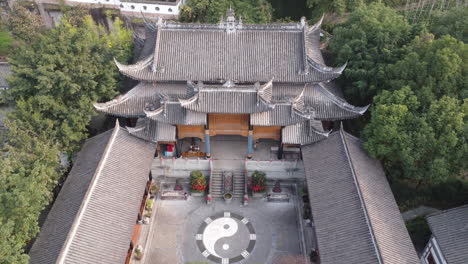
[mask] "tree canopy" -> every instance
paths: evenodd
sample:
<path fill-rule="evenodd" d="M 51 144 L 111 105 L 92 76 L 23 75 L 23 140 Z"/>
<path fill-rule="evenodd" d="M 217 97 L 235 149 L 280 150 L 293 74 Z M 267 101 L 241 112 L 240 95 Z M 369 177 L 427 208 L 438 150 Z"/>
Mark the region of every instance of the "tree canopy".
<path fill-rule="evenodd" d="M 468 97 L 468 64 L 468 46 L 465 44 L 448 35 L 446 35 L 439 39 L 434 39 L 433 35 L 426 35 L 422 37 L 416 37 L 404 50 L 404 56 L 398 61 L 387 68 L 388 73 L 387 77 L 388 81 L 385 86 L 391 89 L 394 87 L 401 87 L 405 85 L 409 85 L 418 97 L 424 107 L 429 106 L 431 101 L 439 99 L 443 96 L 449 96 L 460 99 Z"/>
<path fill-rule="evenodd" d="M 418 30 L 407 23 L 403 16 L 399 15 L 395 10 L 380 3 L 375 3 L 368 6 L 364 6 L 351 13 L 346 23 L 336 28 L 333 32 L 333 37 L 330 43 L 329 47 L 334 56 L 333 62 L 338 65 L 348 62 L 348 66 L 340 79 L 345 95 L 353 103 L 359 105 L 365 105 L 370 103 L 373 96 L 384 87 L 387 78 L 387 65 L 394 63 L 399 59 L 402 52 L 403 45 L 410 42 L 414 37 Z"/>
<path fill-rule="evenodd" d="M 92 103 L 99 100 L 108 99 L 116 95 L 117 81 L 119 77 L 118 72 L 113 62 L 114 57 L 122 61 L 127 61 L 131 55 L 131 32 L 123 29 L 121 21 L 117 20 L 109 33 L 101 26 L 97 26 L 88 15 L 81 22 L 74 25 L 65 17 L 59 26 L 46 32 L 30 45 L 22 45 L 10 58 L 13 74 L 9 81 L 11 88 L 4 94 L 7 100 L 17 104 L 16 110 L 12 112 L 12 117 L 31 125 L 30 129 L 41 127 L 39 123 L 48 120 L 53 124 L 52 136 L 56 137 L 66 151 L 76 150 L 79 142 L 86 138 L 86 127 L 95 113 Z M 72 21 L 77 21 L 74 16 Z"/>
<path fill-rule="evenodd" d="M 410 87 L 406 86 L 399 90 L 393 91 L 384 91 L 379 95 L 375 97 L 375 105 L 371 113 L 371 120 L 363 131 L 364 145 L 370 155 L 381 160 L 388 173 L 388 177 L 394 177 L 427 181 L 442 181 L 459 174 L 466 170 L 465 162 L 468 158 L 468 144 L 467 139 L 468 99 L 462 101 L 448 96 L 444 96 L 437 100 L 432 101 L 427 109 L 423 109 L 417 97 Z"/>
<path fill-rule="evenodd" d="M 49 203 L 52 197 L 52 191 L 55 186 L 60 175 L 59 146 L 52 139 L 47 137 L 47 133 L 52 127 L 44 128 L 48 130 L 38 133 L 23 128 L 20 122 L 12 121 L 6 121 L 6 127 L 8 132 L 6 145 L 3 150 L 7 153 L 4 158 L 0 160 L 0 212 L 0 264 L 19 263 L 28 263 L 28 258 L 23 249 L 39 232 L 38 220 L 40 213 Z"/>
<path fill-rule="evenodd" d="M 270 3 L 266 0 L 191 0 L 187 0 L 185 5 L 181 6 L 180 11 L 179 19 L 183 22 L 217 23 L 220 21 L 221 17 L 225 17 L 228 9 L 231 8 L 235 9 L 236 17 L 242 17 L 243 22 L 248 23 L 267 23 L 272 21 L 272 13 L 273 11 Z"/>

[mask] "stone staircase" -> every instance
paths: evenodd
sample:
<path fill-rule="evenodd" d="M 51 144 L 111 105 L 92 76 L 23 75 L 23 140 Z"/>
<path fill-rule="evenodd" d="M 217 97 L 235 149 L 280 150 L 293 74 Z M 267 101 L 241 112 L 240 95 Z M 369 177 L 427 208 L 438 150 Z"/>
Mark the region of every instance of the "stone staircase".
<path fill-rule="evenodd" d="M 243 199 L 244 195 L 245 185 L 245 177 L 244 172 L 240 171 L 237 171 L 233 172 L 233 198 L 239 198 Z"/>
<path fill-rule="evenodd" d="M 224 191 L 223 188 L 223 172 L 220 170 L 213 170 L 210 175 L 210 180 L 211 184 L 210 189 L 210 193 L 212 198 L 223 198 Z"/>
<path fill-rule="evenodd" d="M 211 186 L 210 191 L 211 197 L 215 199 L 218 198 L 223 198 L 224 192 L 224 186 L 223 175 L 226 173 L 221 170 L 213 170 L 211 173 Z M 240 171 L 233 171 L 232 174 L 232 192 L 233 198 L 239 198 L 243 199 L 244 195 L 245 185 L 245 180 L 244 173 Z"/>

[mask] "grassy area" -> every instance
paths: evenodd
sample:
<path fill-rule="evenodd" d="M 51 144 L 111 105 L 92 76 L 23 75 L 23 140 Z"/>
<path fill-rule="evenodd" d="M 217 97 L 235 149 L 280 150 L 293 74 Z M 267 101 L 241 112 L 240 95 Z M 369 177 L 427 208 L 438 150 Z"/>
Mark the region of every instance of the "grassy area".
<path fill-rule="evenodd" d="M 391 184 L 392 189 L 399 207 L 402 212 L 415 208 L 421 205 L 425 205 L 443 210 L 463 205 L 468 203 L 468 181 L 459 179 L 450 179 L 446 181 L 438 183 L 428 183 L 418 186 L 417 182 L 413 181 L 406 181 L 394 180 Z"/>
<path fill-rule="evenodd" d="M 6 31 L 1 31 L 0 29 L 0 56 L 4 56 L 8 55 L 12 45 L 12 40 L 8 32 Z"/>

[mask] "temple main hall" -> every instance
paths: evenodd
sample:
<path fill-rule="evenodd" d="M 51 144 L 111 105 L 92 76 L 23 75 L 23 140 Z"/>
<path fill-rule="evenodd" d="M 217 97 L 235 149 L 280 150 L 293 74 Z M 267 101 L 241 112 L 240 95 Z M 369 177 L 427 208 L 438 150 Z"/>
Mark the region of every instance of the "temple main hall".
<path fill-rule="evenodd" d="M 248 139 L 245 155 L 251 159 L 253 142 L 263 139 L 278 140 L 278 158 L 281 158 L 284 147 L 307 145 L 327 138 L 333 125 L 333 121 L 355 118 L 367 111 L 367 106 L 357 107 L 349 104 L 336 94 L 336 89 L 329 83 L 341 75 L 346 65 L 335 68 L 326 66 L 320 50 L 321 20 L 310 27 L 303 18 L 300 23 L 259 25 L 243 24 L 241 18 L 236 20 L 232 9 L 219 24 L 193 24 L 171 23 L 160 20 L 156 23 L 146 22 L 146 38 L 141 41 L 139 61 L 129 66 L 115 61 L 121 73 L 139 82 L 135 87 L 128 92 L 108 102 L 94 104 L 97 110 L 104 113 L 133 120 L 134 127 L 128 127 L 131 134 L 146 140 L 160 144 L 174 144 L 178 157 L 182 151 L 177 141 L 186 138 L 199 138 L 205 143 L 205 155 L 211 157 L 210 138 L 217 135 L 239 135 Z"/>

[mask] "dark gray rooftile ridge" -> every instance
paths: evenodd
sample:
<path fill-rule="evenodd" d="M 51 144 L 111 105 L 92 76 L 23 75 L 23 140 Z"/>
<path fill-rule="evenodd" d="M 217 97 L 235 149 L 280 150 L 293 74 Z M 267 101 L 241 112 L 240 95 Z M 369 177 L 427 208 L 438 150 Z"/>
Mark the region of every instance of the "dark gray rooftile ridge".
<path fill-rule="evenodd" d="M 370 104 L 366 106 L 362 107 L 360 107 L 354 106 L 350 104 L 343 99 L 335 95 L 331 92 L 325 87 L 324 88 L 323 83 L 319 83 L 318 86 L 320 87 L 319 91 L 330 100 L 337 106 L 342 109 L 348 111 L 356 113 L 361 115 L 365 113 L 370 106 Z"/>
<path fill-rule="evenodd" d="M 379 264 L 383 264 L 382 256 L 378 245 L 369 215 L 367 208 L 365 204 L 360 185 L 358 180 L 356 176 L 356 172 L 350 155 L 347 143 L 345 136 L 349 134 L 344 131 L 343 126 L 341 126 L 339 132 L 340 136 L 345 152 L 351 171 L 354 183 L 358 194 L 362 209 L 363 209 L 366 222 L 371 236 L 372 242 L 374 246 L 379 263 Z"/>
<path fill-rule="evenodd" d="M 64 244 L 58 257 L 56 263 L 60 264 L 64 263 L 73 240 L 81 220 L 86 209 L 90 198 L 95 188 L 98 179 L 111 149 L 120 129 L 119 123 L 117 118 L 116 124 L 113 130 L 110 138 L 105 149 L 102 157 L 94 174 L 90 183 L 90 187 L 87 190 L 74 221 L 68 234 Z"/>
<path fill-rule="evenodd" d="M 432 213 L 426 216 L 426 218 L 429 218 L 435 216 L 444 214 L 459 210 L 466 208 L 468 209 L 468 204 L 467 204 L 465 205 L 464 205 L 448 209 Z"/>

